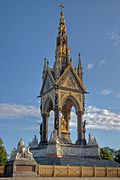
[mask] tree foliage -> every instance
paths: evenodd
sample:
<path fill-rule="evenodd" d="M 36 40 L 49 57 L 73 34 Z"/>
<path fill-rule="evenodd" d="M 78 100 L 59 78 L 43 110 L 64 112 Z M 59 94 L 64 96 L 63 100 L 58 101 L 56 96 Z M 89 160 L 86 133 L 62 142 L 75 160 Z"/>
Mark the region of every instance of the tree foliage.
<path fill-rule="evenodd" d="M 0 139 L 0 165 L 5 165 L 5 164 L 7 160 L 7 154 L 6 150 L 4 146 L 4 144 L 1 138 Z"/>
<path fill-rule="evenodd" d="M 116 155 L 114 160 L 119 163 L 120 163 L 120 148 L 117 152 L 116 150 Z"/>
<path fill-rule="evenodd" d="M 100 148 L 100 154 L 102 159 L 113 160 L 113 156 L 112 153 L 103 148 Z"/>

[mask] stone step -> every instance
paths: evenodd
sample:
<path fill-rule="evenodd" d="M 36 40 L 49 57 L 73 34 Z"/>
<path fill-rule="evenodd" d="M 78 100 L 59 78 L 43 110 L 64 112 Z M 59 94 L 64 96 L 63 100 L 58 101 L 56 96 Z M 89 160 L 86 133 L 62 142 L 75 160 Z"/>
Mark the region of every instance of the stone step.
<path fill-rule="evenodd" d="M 71 157 L 66 157 L 68 158 L 38 158 L 35 160 L 39 163 L 45 165 L 43 164 L 48 165 L 46 164 L 51 165 L 63 165 L 78 166 L 98 166 L 101 167 L 99 166 L 103 167 L 101 166 L 116 167 L 120 167 L 120 163 L 118 163 L 114 161 L 99 159 L 91 159 L 76 157 L 77 158 L 73 157 L 75 158 Z"/>

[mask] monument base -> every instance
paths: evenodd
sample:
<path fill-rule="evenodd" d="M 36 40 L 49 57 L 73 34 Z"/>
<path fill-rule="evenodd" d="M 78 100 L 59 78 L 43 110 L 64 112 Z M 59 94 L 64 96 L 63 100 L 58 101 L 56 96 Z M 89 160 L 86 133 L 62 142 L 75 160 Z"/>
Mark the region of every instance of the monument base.
<path fill-rule="evenodd" d="M 66 165 L 73 166 L 88 166 L 107 167 L 105 166 L 112 167 L 120 167 L 120 164 L 116 162 L 108 160 L 104 160 L 100 158 L 100 153 L 99 146 L 97 145 L 85 145 L 85 146 L 73 144 L 59 144 L 51 143 L 46 145 L 31 149 L 31 150 L 33 154 L 34 158 L 38 164 L 45 165 L 57 165 L 68 166 Z"/>
<path fill-rule="evenodd" d="M 12 153 L 9 161 L 8 161 L 6 166 L 4 167 L 6 168 L 5 171 L 5 175 L 8 176 L 18 177 L 20 176 L 35 177 L 37 176 L 37 163 L 34 159 L 32 154 L 29 150 L 29 148 L 26 149 L 25 146 L 25 144 L 21 137 L 19 143 L 18 141 L 17 149 L 14 148 L 14 149 L 13 153 Z"/>
<path fill-rule="evenodd" d="M 8 162 L 5 168 L 6 168 L 5 172 L 7 173 L 4 175 L 8 176 L 19 177 L 23 176 L 26 177 L 32 177 L 30 176 L 35 177 L 37 176 L 37 163 L 34 161 L 27 160 L 21 159 L 22 160 L 8 161 Z"/>
<path fill-rule="evenodd" d="M 77 163 L 77 159 L 80 158 L 87 158 L 96 159 L 100 159 L 100 152 L 99 147 L 96 143 L 96 145 L 85 145 L 69 144 L 63 144 L 51 142 L 43 146 L 39 146 L 35 148 L 31 148 L 31 151 L 35 160 L 39 163 L 41 164 L 42 162 L 42 164 L 45 163 L 40 161 L 43 159 L 52 158 L 54 161 L 54 158 L 71 158 L 76 159 L 76 165 Z"/>

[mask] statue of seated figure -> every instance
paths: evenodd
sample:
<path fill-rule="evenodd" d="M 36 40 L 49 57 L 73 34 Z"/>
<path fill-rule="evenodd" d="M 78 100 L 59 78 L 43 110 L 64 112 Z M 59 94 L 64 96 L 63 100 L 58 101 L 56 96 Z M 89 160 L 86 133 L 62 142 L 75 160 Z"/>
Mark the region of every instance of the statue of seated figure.
<path fill-rule="evenodd" d="M 61 121 L 61 128 L 63 131 L 67 131 L 67 123 L 63 115 L 62 114 Z"/>

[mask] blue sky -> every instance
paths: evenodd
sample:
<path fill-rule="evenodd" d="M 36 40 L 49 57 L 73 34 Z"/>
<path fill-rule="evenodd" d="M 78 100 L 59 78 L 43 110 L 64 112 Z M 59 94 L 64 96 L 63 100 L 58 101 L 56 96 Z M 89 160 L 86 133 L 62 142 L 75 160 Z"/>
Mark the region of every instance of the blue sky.
<path fill-rule="evenodd" d="M 27 145 L 35 133 L 39 140 L 38 123 L 40 121 L 39 104 L 39 100 L 35 98 L 39 93 L 41 85 L 42 70 L 44 57 L 46 57 L 49 61 L 50 66 L 53 66 L 55 54 L 56 37 L 59 20 L 59 13 L 60 11 L 58 5 L 62 2 L 55 0 L 24 0 L 1 0 L 0 3 L 0 136 L 4 140 L 8 153 L 15 145 L 15 148 L 20 137 L 22 137 L 25 141 Z M 65 16 L 69 45 L 71 52 L 71 56 L 73 60 L 73 65 L 76 66 L 77 64 L 78 53 L 81 53 L 82 62 L 84 70 L 84 81 L 87 91 L 91 93 L 86 96 L 86 108 L 85 117 L 88 121 L 87 136 L 90 131 L 92 131 L 96 137 L 100 146 L 109 146 L 117 149 L 120 148 L 120 85 L 119 81 L 120 73 L 120 23 L 119 19 L 120 15 L 120 0 L 90 0 L 92 1 L 86 0 L 63 0 Z M 73 112 L 72 129 L 72 138 L 75 139 L 75 117 Z M 52 114 L 51 116 L 50 124 L 52 120 Z"/>

